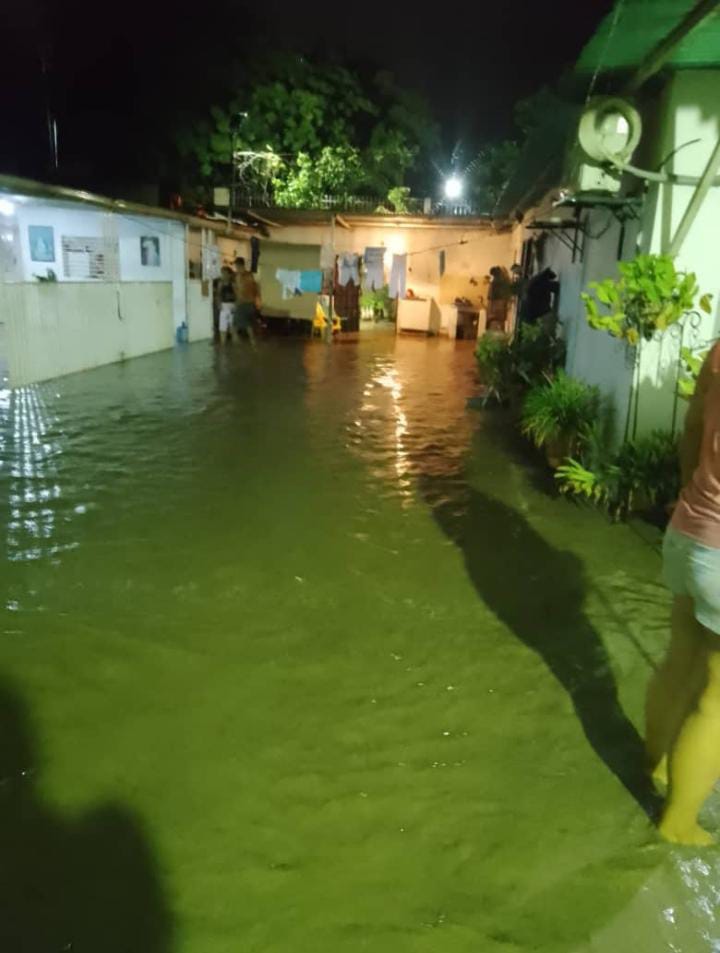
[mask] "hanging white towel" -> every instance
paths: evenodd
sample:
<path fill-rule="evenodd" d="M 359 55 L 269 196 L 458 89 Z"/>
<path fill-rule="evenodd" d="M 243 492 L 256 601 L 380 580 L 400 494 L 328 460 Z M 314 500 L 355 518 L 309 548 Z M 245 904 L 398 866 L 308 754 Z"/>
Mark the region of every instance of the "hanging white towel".
<path fill-rule="evenodd" d="M 282 296 L 285 301 L 300 293 L 301 270 L 276 269 L 276 275 L 277 281 L 282 285 Z"/>
<path fill-rule="evenodd" d="M 363 281 L 363 289 L 366 291 L 373 290 L 377 290 L 383 287 L 385 283 L 384 278 L 384 260 L 385 248 L 381 247 L 366 247 L 364 254 L 365 273 Z"/>
<path fill-rule="evenodd" d="M 404 298 L 406 290 L 407 255 L 403 254 L 399 255 L 397 254 L 393 256 L 391 268 L 389 286 L 389 293 L 391 298 Z"/>
<path fill-rule="evenodd" d="M 338 256 L 338 285 L 345 287 L 351 279 L 357 287 L 360 283 L 359 276 L 359 257 L 357 253 L 343 253 Z"/>

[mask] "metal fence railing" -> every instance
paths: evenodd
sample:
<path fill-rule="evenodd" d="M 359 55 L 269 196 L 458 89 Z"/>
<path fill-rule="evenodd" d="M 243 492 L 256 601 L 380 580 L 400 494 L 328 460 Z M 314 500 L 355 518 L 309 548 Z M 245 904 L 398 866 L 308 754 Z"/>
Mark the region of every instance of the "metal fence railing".
<path fill-rule="evenodd" d="M 303 206 L 304 211 L 332 211 L 361 214 L 385 213 L 396 214 L 387 201 L 371 196 L 326 194 L 307 206 Z M 403 215 L 426 215 L 456 217 L 478 216 L 484 213 L 469 203 L 453 203 L 422 198 L 408 197 L 404 203 Z M 276 200 L 272 194 L 246 192 L 235 189 L 232 204 L 234 209 L 247 209 L 266 210 L 295 207 Z M 217 189 L 217 193 L 229 194 L 229 189 Z"/>

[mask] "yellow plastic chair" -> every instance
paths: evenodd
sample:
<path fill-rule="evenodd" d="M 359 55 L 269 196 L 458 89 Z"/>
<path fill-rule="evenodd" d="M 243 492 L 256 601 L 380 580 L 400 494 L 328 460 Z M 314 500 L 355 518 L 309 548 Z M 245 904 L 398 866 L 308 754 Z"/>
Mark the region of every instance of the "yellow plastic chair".
<path fill-rule="evenodd" d="M 313 321 L 313 334 L 317 333 L 322 336 L 326 328 L 328 319 L 325 311 L 319 301 L 316 304 L 315 315 Z M 341 322 L 338 316 L 333 314 L 332 331 L 334 333 L 341 331 Z"/>

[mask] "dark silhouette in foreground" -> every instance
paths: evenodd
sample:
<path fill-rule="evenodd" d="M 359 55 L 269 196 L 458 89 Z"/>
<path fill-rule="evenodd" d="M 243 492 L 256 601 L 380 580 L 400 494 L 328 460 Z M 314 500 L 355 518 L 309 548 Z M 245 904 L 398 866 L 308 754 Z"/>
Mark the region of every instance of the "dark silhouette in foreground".
<path fill-rule="evenodd" d="M 144 834 L 134 815 L 115 805 L 105 805 L 77 818 L 64 819 L 38 797 L 36 747 L 24 705 L 7 683 L 0 683 L 0 951 L 19 953 L 169 953 L 172 943 L 171 915 L 160 886 L 154 861 Z"/>
<path fill-rule="evenodd" d="M 656 811 L 655 797 L 644 771 L 644 748 L 640 736 L 621 708 L 607 650 L 583 611 L 585 584 L 582 564 L 573 554 L 555 549 L 529 525 L 520 513 L 499 500 L 477 491 L 457 476 L 423 477 L 420 482 L 424 497 L 431 506 L 436 521 L 464 554 L 467 572 L 480 598 L 523 643 L 538 653 L 571 698 L 586 737 L 595 752 L 649 815 Z"/>

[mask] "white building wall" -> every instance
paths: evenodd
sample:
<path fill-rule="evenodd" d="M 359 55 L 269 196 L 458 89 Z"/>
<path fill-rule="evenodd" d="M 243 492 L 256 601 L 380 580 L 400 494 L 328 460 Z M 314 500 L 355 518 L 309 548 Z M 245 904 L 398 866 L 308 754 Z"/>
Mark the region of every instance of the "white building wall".
<path fill-rule="evenodd" d="M 13 196 L 13 214 L 1 216 L 0 233 L 6 265 L 0 275 L 0 372 L 6 366 L 12 385 L 41 380 L 173 346 L 178 326 L 187 321 L 189 341 L 212 336 L 211 295 L 202 295 L 199 281 L 188 290 L 186 231 L 184 222 L 138 214 L 109 212 L 102 209 L 78 207 L 76 203 L 40 200 L 24 196 Z M 65 271 L 62 252 L 62 236 L 106 238 L 113 242 L 117 250 L 117 275 L 99 279 L 70 277 Z M 31 257 L 29 227 L 34 225 L 52 227 L 54 262 L 34 262 Z M 143 261 L 141 239 L 151 237 L 160 255 L 154 262 Z M 46 277 L 48 269 L 53 269 L 57 282 L 39 282 L 37 276 Z M 215 243 L 215 234 L 204 228 L 207 242 Z"/>
<path fill-rule="evenodd" d="M 212 323 L 212 298 L 210 294 L 203 295 L 203 282 L 199 280 L 188 280 L 187 285 L 187 308 L 188 338 L 189 342 L 207 339 L 211 337 L 213 332 Z"/>
<path fill-rule="evenodd" d="M 659 341 L 641 343 L 637 377 L 633 379 L 633 351 L 606 333 L 592 330 L 587 324 L 580 294 L 590 282 L 617 277 L 617 261 L 633 258 L 637 252 L 668 253 L 670 243 L 693 192 L 693 185 L 650 185 L 639 222 L 627 222 L 620 250 L 620 225 L 607 209 L 597 208 L 585 217 L 586 233 L 582 267 L 569 264 L 569 252 L 556 239 L 548 238 L 546 261 L 559 275 L 561 286 L 559 309 L 568 344 L 567 371 L 599 387 L 614 407 L 616 440 L 623 438 L 631 389 L 637 400 L 637 434 L 681 426 L 685 405 L 676 399 L 679 349 L 683 345 L 704 350 L 720 333 L 720 270 L 717 264 L 720 245 L 720 186 L 711 189 L 676 259 L 677 268 L 696 273 L 701 292 L 713 294 L 712 315 L 700 314 L 687 319 L 681 340 L 678 328 L 665 333 Z M 643 151 L 656 168 L 669 157 L 662 168 L 677 174 L 700 176 L 720 133 L 720 70 L 695 70 L 674 73 L 662 97 L 651 104 L 655 114 L 646 126 L 646 137 L 657 129 L 655 141 L 647 142 Z M 516 250 L 528 232 L 520 227 L 513 242 Z"/>
<path fill-rule="evenodd" d="M 20 386 L 171 347 L 173 343 L 172 304 L 171 285 L 167 283 L 59 283 L 0 283 L 0 317 L 3 323 L 10 386 Z"/>
<path fill-rule="evenodd" d="M 678 354 L 683 344 L 697 350 L 706 349 L 720 332 L 720 271 L 718 264 L 720 241 L 720 186 L 709 191 L 676 258 L 677 269 L 696 273 L 701 292 L 713 294 L 713 306 L 711 315 L 700 313 L 687 322 L 681 339 L 676 329 L 665 334 L 662 341 L 643 345 L 640 367 L 639 429 L 644 432 L 657 428 L 670 428 L 675 408 L 680 422 L 685 408 L 684 403 L 675 401 Z M 699 177 L 720 134 L 720 70 L 695 70 L 674 73 L 661 100 L 661 132 L 655 151 L 658 163 L 667 156 L 672 157 L 663 167 L 673 173 Z M 663 184 L 650 186 L 643 226 L 642 249 L 655 253 L 666 253 L 694 191 L 692 185 Z"/>
<path fill-rule="evenodd" d="M 62 236 L 75 236 L 99 238 L 108 236 L 112 217 L 111 213 L 100 210 L 77 209 L 71 206 L 50 204 L 29 199 L 18 201 L 16 205 L 16 219 L 19 232 L 21 269 L 17 279 L 21 281 L 31 281 L 37 276 L 46 276 L 48 269 L 53 271 L 58 281 L 67 280 L 63 269 L 62 256 Z M 50 226 L 53 230 L 54 262 L 37 262 L 32 260 L 31 256 L 29 236 L 29 226 Z M 94 283 L 92 279 L 84 279 L 90 283 Z M 71 279 L 79 282 L 83 279 Z"/>

